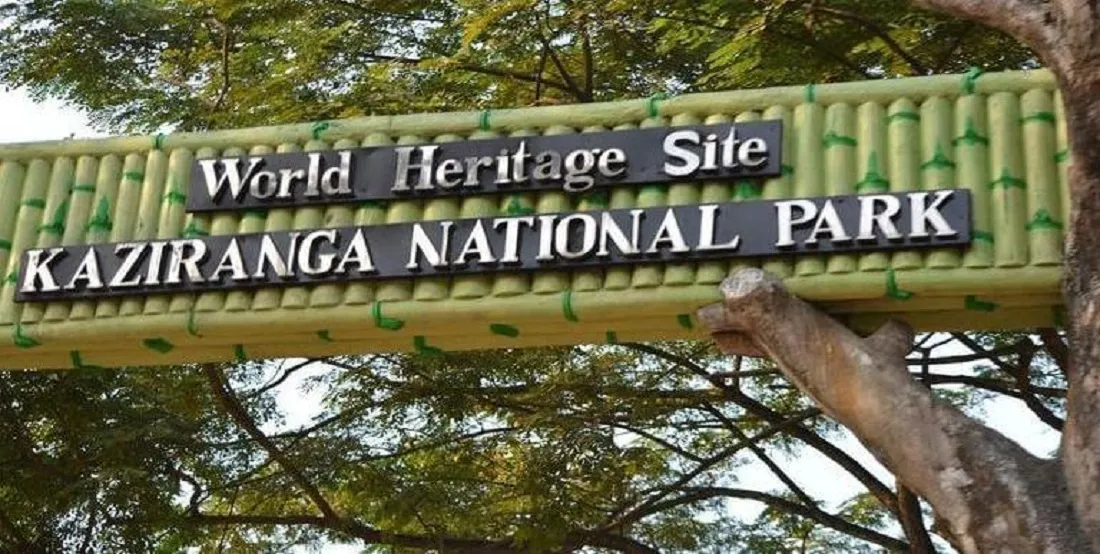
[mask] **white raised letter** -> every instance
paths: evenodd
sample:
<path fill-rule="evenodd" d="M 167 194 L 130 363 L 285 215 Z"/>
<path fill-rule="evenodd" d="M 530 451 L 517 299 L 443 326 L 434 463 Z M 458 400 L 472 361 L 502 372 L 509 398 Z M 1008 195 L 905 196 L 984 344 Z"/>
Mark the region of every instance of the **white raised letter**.
<path fill-rule="evenodd" d="M 794 246 L 793 235 L 793 228 L 798 225 L 804 224 L 812 220 L 817 214 L 817 207 L 812 201 L 806 200 L 777 201 L 775 205 L 777 211 L 778 223 L 778 238 L 775 247 L 787 247 Z M 796 220 L 793 216 L 793 208 L 799 208 L 803 214 Z"/>
<path fill-rule="evenodd" d="M 876 226 L 881 232 L 883 237 L 894 240 L 900 239 L 901 235 L 892 220 L 900 212 L 900 202 L 897 197 L 889 195 L 873 195 L 860 197 L 860 220 L 859 233 L 857 237 L 857 241 L 878 241 L 875 232 Z M 885 209 L 880 213 L 875 213 L 877 203 L 885 204 Z"/>
<path fill-rule="evenodd" d="M 715 236 L 715 225 L 718 212 L 718 205 L 704 205 L 699 207 L 701 220 L 699 238 L 696 249 L 699 251 L 722 250 L 735 250 L 739 248 L 740 242 L 740 235 L 735 235 L 733 239 L 726 243 L 718 245 L 714 244 Z"/>
<path fill-rule="evenodd" d="M 935 229 L 935 237 L 948 237 L 956 235 L 957 231 L 948 224 L 940 212 L 942 205 L 954 195 L 954 191 L 947 190 L 931 193 L 925 192 L 913 193 L 909 195 L 911 206 L 911 219 L 910 238 L 923 238 L 928 237 L 927 225 L 931 224 Z M 933 201 L 927 205 L 928 195 L 934 195 Z"/>
<path fill-rule="evenodd" d="M 698 145 L 700 140 L 698 133 L 688 130 L 684 130 L 671 133 L 664 138 L 663 149 L 665 154 L 683 162 L 678 165 L 668 162 L 664 163 L 664 173 L 674 177 L 680 177 L 690 175 L 698 169 L 700 164 L 699 156 L 691 151 L 677 145 L 678 142 L 685 141 Z"/>
<path fill-rule="evenodd" d="M 413 224 L 409 261 L 405 268 L 416 271 L 420 269 L 419 258 L 422 255 L 432 267 L 440 267 L 448 264 L 447 255 L 449 248 L 451 229 L 454 221 L 441 221 L 439 224 L 441 228 L 442 242 L 441 247 L 437 249 L 425 232 L 420 222 Z"/>
<path fill-rule="evenodd" d="M 33 250 L 28 252 L 27 257 L 28 261 L 21 290 L 21 292 L 27 293 L 56 291 L 60 288 L 56 283 L 50 266 L 64 250 L 63 248 L 52 248 L 48 250 Z M 42 286 L 37 289 L 35 285 L 37 281 L 41 281 Z M 46 254 L 44 260 L 42 254 Z"/>
<path fill-rule="evenodd" d="M 667 212 L 650 246 L 646 251 L 647 254 L 653 254 L 658 253 L 661 245 L 667 242 L 673 246 L 668 250 L 673 253 L 684 253 L 690 251 L 685 241 L 677 219 L 674 210 L 670 208 L 665 211 Z"/>

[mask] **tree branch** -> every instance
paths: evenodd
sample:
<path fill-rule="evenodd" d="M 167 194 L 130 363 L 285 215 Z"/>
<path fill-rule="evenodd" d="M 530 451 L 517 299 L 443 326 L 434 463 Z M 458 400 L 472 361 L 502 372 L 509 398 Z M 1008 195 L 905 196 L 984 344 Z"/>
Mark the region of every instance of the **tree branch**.
<path fill-rule="evenodd" d="M 803 412 L 787 419 L 745 440 L 741 440 L 710 457 L 705 459 L 693 469 L 672 483 L 659 487 L 654 494 L 639 503 L 635 507 L 624 513 L 614 515 L 609 523 L 603 525 L 604 530 L 623 527 L 635 522 L 655 512 L 649 508 L 660 502 L 669 495 L 678 490 L 715 465 L 727 459 L 743 449 L 767 439 L 798 424 L 805 419 L 814 416 Z"/>
<path fill-rule="evenodd" d="M 815 4 L 810 11 L 831 15 L 839 19 L 855 22 L 880 39 L 893 52 L 908 64 L 914 75 L 926 75 L 930 73 L 929 69 L 924 63 L 898 43 L 894 38 L 890 36 L 889 32 L 875 21 L 858 13 L 836 7 L 822 6 Z"/>
<path fill-rule="evenodd" d="M 993 357 L 989 358 L 997 367 L 1015 379 L 1019 390 L 1018 396 L 1039 419 L 1056 430 L 1061 431 L 1064 423 L 1059 417 L 1054 414 L 1032 393 L 1030 378 L 1030 365 L 1037 347 L 1029 340 L 1024 339 L 1013 346 L 1020 361 L 1015 364 L 1010 364 L 1000 357 Z M 981 345 L 963 333 L 953 333 L 954 338 L 976 353 L 984 351 Z"/>
<path fill-rule="evenodd" d="M 825 46 L 807 31 L 807 35 L 802 36 L 765 26 L 762 30 L 763 32 L 809 48 L 816 54 L 841 65 L 857 75 L 867 79 L 876 79 L 877 77 L 866 69 L 853 62 L 845 56 Z M 736 33 L 739 29 L 717 25 L 704 20 L 667 15 L 655 16 L 661 18 L 711 29 Z"/>
<path fill-rule="evenodd" d="M 1003 31 L 1021 40 L 1037 51 L 1045 50 L 1054 38 L 1052 31 L 1047 22 L 1050 17 L 1050 9 L 1047 2 L 1040 0 L 913 0 L 914 5 L 945 14 L 951 15 Z"/>
<path fill-rule="evenodd" d="M 475 539 L 441 536 L 384 532 L 349 520 L 337 521 L 314 515 L 264 515 L 204 514 L 186 516 L 181 522 L 190 525 L 207 526 L 311 526 L 336 531 L 372 544 L 419 549 L 426 549 L 457 554 L 526 554 L 531 550 L 512 537 L 500 539 Z M 660 554 L 656 550 L 628 537 L 603 531 L 574 531 L 566 534 L 564 541 L 567 552 L 589 546 L 605 548 L 629 554 Z"/>
<path fill-rule="evenodd" d="M 1043 345 L 1047 352 L 1054 360 L 1059 369 L 1067 379 L 1070 377 L 1069 372 L 1070 365 L 1068 348 L 1064 340 L 1055 328 L 1039 328 L 1037 333 Z"/>
<path fill-rule="evenodd" d="M 30 543 L 18 527 L 2 509 L 0 509 L 0 532 L 9 537 L 19 551 L 34 552 L 39 552 L 40 550 Z"/>
<path fill-rule="evenodd" d="M 497 541 L 440 537 L 383 532 L 351 521 L 332 519 L 310 515 L 246 515 L 224 514 L 196 514 L 183 519 L 185 523 L 203 526 L 230 526 L 234 525 L 255 526 L 311 526 L 333 530 L 361 540 L 367 543 L 411 548 L 442 549 L 448 552 L 471 554 L 521 554 L 525 549 L 512 546 L 508 540 Z"/>
<path fill-rule="evenodd" d="M 422 16 L 424 15 L 410 15 L 391 12 L 383 12 L 374 7 L 364 6 L 349 0 L 326 0 L 330 3 L 336 4 L 353 11 L 366 15 L 385 18 L 391 18 L 405 21 L 435 23 L 449 23 L 450 21 L 444 19 Z"/>
<path fill-rule="evenodd" d="M 954 375 L 911 373 L 913 377 L 928 385 L 961 384 L 994 392 L 1022 400 L 1024 395 L 1007 381 L 962 375 Z M 1067 391 L 1063 389 L 1044 387 L 1031 387 L 1030 392 L 1053 398 L 1065 398 Z"/>
<path fill-rule="evenodd" d="M 921 511 L 920 500 L 912 491 L 899 481 L 898 486 L 899 520 L 911 545 L 909 554 L 936 554 L 937 551 L 926 529 Z"/>
<path fill-rule="evenodd" d="M 849 473 L 862 484 L 892 513 L 897 514 L 897 502 L 893 491 L 848 454 L 803 425 L 794 425 L 789 428 L 788 433 L 793 437 L 814 448 Z M 656 356 L 676 364 L 707 380 L 715 387 L 723 391 L 727 398 L 750 413 L 774 425 L 784 421 L 784 416 L 738 390 L 728 386 L 723 380 L 710 373 L 694 362 L 650 345 L 631 343 L 627 346 Z M 739 333 L 724 333 L 714 338 L 721 347 L 726 338 L 732 336 L 740 337 L 735 343 L 739 347 L 746 344 L 747 338 Z"/>
<path fill-rule="evenodd" d="M 297 467 L 275 443 L 270 437 L 263 433 L 230 388 L 221 369 L 213 364 L 202 364 L 202 370 L 216 399 L 222 404 L 223 408 L 239 426 L 275 460 L 322 513 L 326 520 L 336 521 L 341 520 L 339 516 L 317 488 Z"/>
<path fill-rule="evenodd" d="M 1066 497 L 1049 494 L 1051 483 L 1061 479 L 1059 463 L 1034 457 L 1006 437 L 969 418 L 953 406 L 936 400 L 929 390 L 910 376 L 904 356 L 912 345 L 912 331 L 900 323 L 889 323 L 865 340 L 809 304 L 788 293 L 779 279 L 756 268 L 741 270 L 723 282 L 721 289 L 726 301 L 701 309 L 698 317 L 713 333 L 736 332 L 745 334 L 773 360 L 788 379 L 823 408 L 826 413 L 844 425 L 895 475 L 931 504 L 971 552 L 986 551 L 1037 552 L 1088 552 L 1090 547 L 1081 529 L 1064 527 L 1064 520 L 1073 521 L 1073 511 Z"/>
<path fill-rule="evenodd" d="M 582 23 L 581 29 L 583 56 L 584 88 L 585 95 L 591 100 L 593 98 L 594 78 L 594 67 L 592 41 L 589 32 L 587 20 Z"/>
<path fill-rule="evenodd" d="M 221 53 L 221 75 L 222 83 L 217 97 L 212 107 L 213 113 L 221 110 L 227 97 L 230 87 L 230 47 L 232 39 L 232 32 L 227 24 L 213 17 L 208 20 L 222 32 Z"/>
<path fill-rule="evenodd" d="M 721 487 L 685 488 L 686 494 L 649 506 L 649 513 L 644 513 L 642 517 L 681 505 L 718 497 L 745 499 L 763 503 L 773 508 L 805 518 L 848 535 L 882 546 L 891 551 L 905 551 L 909 549 L 908 543 L 867 528 L 854 524 L 840 517 L 828 513 L 812 505 L 805 505 L 759 491 Z"/>
<path fill-rule="evenodd" d="M 803 503 L 809 506 L 816 506 L 817 502 L 782 469 L 756 442 L 750 441 L 748 436 L 735 424 L 727 418 L 719 410 L 708 403 L 704 404 L 706 410 L 720 420 L 739 442 L 747 442 L 749 449 L 754 455 L 760 461 Z"/>
<path fill-rule="evenodd" d="M 319 359 L 311 358 L 285 369 L 282 369 L 279 375 L 267 383 L 253 390 L 249 391 L 241 397 L 245 399 L 250 399 L 261 395 L 281 385 L 288 379 L 298 371 L 310 365 L 319 361 Z"/>
<path fill-rule="evenodd" d="M 932 69 L 933 74 L 941 73 L 949 62 L 951 61 L 964 42 L 968 34 L 973 30 L 974 26 L 973 22 L 968 22 L 960 31 L 951 45 L 939 58 Z"/>
<path fill-rule="evenodd" d="M 537 74 L 529 74 L 513 70 L 483 66 L 469 62 L 447 59 L 434 60 L 429 58 L 421 58 L 371 53 L 363 57 L 379 61 L 388 61 L 408 65 L 417 65 L 431 61 L 444 61 L 444 67 L 458 70 L 533 83 L 540 83 L 544 86 L 574 94 L 576 90 L 565 83 L 555 80 L 546 78 Z"/>
<path fill-rule="evenodd" d="M 585 102 L 590 102 L 592 99 L 575 81 L 548 39 L 540 33 L 539 37 L 543 47 L 548 54 L 550 60 L 556 68 L 559 75 L 565 83 L 568 91 L 572 93 L 578 101 Z"/>

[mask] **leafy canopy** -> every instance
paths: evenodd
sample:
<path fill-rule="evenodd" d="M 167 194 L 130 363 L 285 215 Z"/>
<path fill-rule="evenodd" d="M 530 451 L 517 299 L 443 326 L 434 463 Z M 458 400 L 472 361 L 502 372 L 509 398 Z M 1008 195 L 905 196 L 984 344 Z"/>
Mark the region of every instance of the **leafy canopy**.
<path fill-rule="evenodd" d="M 961 71 L 974 64 L 989 70 L 1033 65 L 1033 55 L 1010 38 L 973 25 L 920 12 L 892 0 L 803 1 L 693 0 L 283 0 L 15 0 L 1 3 L 0 80 L 10 86 L 26 86 L 38 97 L 60 97 L 88 110 L 97 125 L 117 131 L 148 131 L 166 126 L 187 130 L 275 124 L 356 116 L 566 102 L 583 102 L 668 93 Z"/>

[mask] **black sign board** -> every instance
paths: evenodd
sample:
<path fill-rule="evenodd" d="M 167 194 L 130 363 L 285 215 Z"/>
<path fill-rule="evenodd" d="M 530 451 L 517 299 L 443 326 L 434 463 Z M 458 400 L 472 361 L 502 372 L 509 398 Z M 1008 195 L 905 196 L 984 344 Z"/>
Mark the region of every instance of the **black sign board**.
<path fill-rule="evenodd" d="M 935 191 L 750 202 L 433 221 L 371 226 L 33 249 L 23 253 L 16 300 L 35 301 L 317 283 L 334 281 L 388 279 L 490 272 L 593 267 L 661 261 L 690 261 L 731 257 L 962 246 L 970 242 L 970 196 L 966 190 Z"/>
<path fill-rule="evenodd" d="M 597 187 L 706 179 L 763 178 L 781 174 L 781 121 L 764 121 L 729 124 L 658 128 L 623 131 L 467 141 L 205 159 L 195 160 L 186 209 L 193 212 L 251 209 L 384 200 L 505 193 L 559 189 L 569 192 L 583 192 Z"/>

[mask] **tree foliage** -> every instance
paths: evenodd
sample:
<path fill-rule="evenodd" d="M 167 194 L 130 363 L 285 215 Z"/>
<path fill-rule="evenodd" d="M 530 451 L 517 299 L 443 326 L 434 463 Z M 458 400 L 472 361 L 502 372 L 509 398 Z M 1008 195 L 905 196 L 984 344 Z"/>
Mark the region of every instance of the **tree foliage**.
<path fill-rule="evenodd" d="M 836 444 L 843 432 L 764 363 L 730 364 L 705 343 L 669 343 L 422 355 L 383 355 L 216 366 L 0 374 L 0 435 L 17 439 L 0 442 L 0 542 L 13 551 L 172 551 L 186 544 L 211 550 L 274 552 L 289 544 L 361 541 L 364 545 L 401 547 L 410 552 L 563 552 L 585 547 L 622 552 L 882 552 L 904 548 L 909 539 L 900 531 L 901 506 L 896 488 Z M 936 388 L 968 387 L 950 397 L 962 403 L 974 402 L 974 390 L 1035 400 L 1057 420 L 1064 391 L 1055 360 L 1041 355 L 1037 337 L 928 335 L 913 353 L 914 374 Z M 846 474 L 864 490 L 840 504 L 816 498 L 805 487 L 819 477 L 790 471 L 806 451 L 815 451 L 831 465 L 821 473 Z M 304 408 L 284 399 L 303 386 L 323 400 L 309 420 L 287 425 L 284 418 Z M 1001 372 L 941 372 L 937 360 L 956 363 L 991 362 Z M 772 489 L 739 479 L 748 466 L 771 473 Z M 972 353 L 941 357 L 942 350 L 962 352 L 960 341 L 992 343 Z M 1020 382 L 1020 360 L 1027 359 L 1029 379 Z"/>
<path fill-rule="evenodd" d="M 961 71 L 972 65 L 992 70 L 1034 65 L 1032 53 L 1007 36 L 964 22 L 933 15 L 890 0 L 801 1 L 783 0 L 661 0 L 641 3 L 628 0 L 11 0 L 1 3 L 0 80 L 10 86 L 25 86 L 40 97 L 59 97 L 87 109 L 96 123 L 109 130 L 144 131 L 165 127 L 188 130 L 286 123 L 365 115 L 604 100 L 669 93 Z"/>

